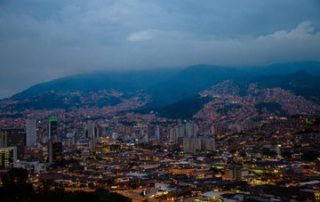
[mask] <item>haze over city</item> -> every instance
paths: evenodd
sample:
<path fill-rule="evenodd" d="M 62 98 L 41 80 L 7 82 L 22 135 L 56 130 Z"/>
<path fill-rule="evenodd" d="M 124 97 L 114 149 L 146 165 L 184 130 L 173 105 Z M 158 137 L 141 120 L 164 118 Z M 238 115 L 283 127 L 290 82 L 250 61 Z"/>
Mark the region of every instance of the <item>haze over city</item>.
<path fill-rule="evenodd" d="M 7 97 L 37 83 L 68 75 L 76 74 L 98 70 L 107 70 L 146 69 L 164 67 L 185 67 L 197 64 L 226 65 L 231 66 L 256 65 L 263 65 L 280 62 L 314 60 L 319 61 L 320 43 L 320 11 L 320 3 L 316 0 L 281 0 L 260 1 L 252 0 L 237 1 L 227 0 L 204 0 L 200 2 L 196 0 L 178 1 L 109 0 L 75 1 L 71 0 L 63 1 L 42 1 L 36 0 L 20 1 L 0 0 L 0 34 L 1 38 L 0 55 L 1 64 L 0 87 L 0 97 Z"/>

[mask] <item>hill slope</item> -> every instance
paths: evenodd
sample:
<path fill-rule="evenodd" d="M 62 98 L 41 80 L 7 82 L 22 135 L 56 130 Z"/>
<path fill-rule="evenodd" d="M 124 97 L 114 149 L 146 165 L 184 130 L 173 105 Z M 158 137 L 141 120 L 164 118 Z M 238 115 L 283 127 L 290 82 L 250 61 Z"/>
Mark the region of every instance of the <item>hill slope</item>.
<path fill-rule="evenodd" d="M 296 95 L 301 96 L 316 103 L 320 103 L 320 62 L 305 62 L 303 63 L 288 63 L 259 67 L 246 67 L 238 68 L 204 65 L 199 65 L 188 67 L 184 69 L 172 69 L 156 70 L 150 71 L 146 70 L 126 72 L 99 72 L 66 77 L 48 82 L 38 84 L 5 100 L 0 102 L 0 109 L 3 111 L 22 111 L 26 109 L 41 109 L 85 107 L 101 107 L 115 105 L 133 97 L 139 97 L 144 100 L 148 98 L 148 107 L 169 114 L 184 114 L 177 112 L 171 113 L 170 110 L 176 108 L 171 106 L 177 106 L 182 103 L 186 106 L 192 107 L 194 105 L 187 102 L 197 100 L 199 93 L 217 84 L 227 80 L 233 81 L 239 88 L 239 92 L 240 96 L 246 96 L 246 90 L 250 84 L 255 83 L 260 88 L 281 88 L 289 91 Z"/>

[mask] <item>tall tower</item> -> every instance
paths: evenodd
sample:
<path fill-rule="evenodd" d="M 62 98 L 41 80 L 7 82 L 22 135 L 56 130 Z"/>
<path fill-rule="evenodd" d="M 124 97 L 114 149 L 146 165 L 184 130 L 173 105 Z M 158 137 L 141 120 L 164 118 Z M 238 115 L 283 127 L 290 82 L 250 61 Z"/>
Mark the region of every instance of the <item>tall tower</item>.
<path fill-rule="evenodd" d="M 157 125 L 155 128 L 155 133 L 154 131 L 155 135 L 156 140 L 160 140 L 160 127 Z"/>
<path fill-rule="evenodd" d="M 95 122 L 91 121 L 88 121 L 85 125 L 85 135 L 88 140 L 89 148 L 91 151 L 95 150 L 97 141 L 98 133 L 97 127 Z"/>
<path fill-rule="evenodd" d="M 57 138 L 57 124 L 58 120 L 57 117 L 52 115 L 53 116 L 49 116 L 49 125 L 48 132 L 49 130 L 48 137 L 48 160 L 50 164 L 53 162 L 53 140 L 54 142 Z"/>
<path fill-rule="evenodd" d="M 27 119 L 26 122 L 26 126 L 25 124 L 26 130 L 26 146 L 29 147 L 34 146 L 36 144 L 37 136 L 36 129 L 37 131 L 36 124 L 36 120 L 34 119 Z"/>

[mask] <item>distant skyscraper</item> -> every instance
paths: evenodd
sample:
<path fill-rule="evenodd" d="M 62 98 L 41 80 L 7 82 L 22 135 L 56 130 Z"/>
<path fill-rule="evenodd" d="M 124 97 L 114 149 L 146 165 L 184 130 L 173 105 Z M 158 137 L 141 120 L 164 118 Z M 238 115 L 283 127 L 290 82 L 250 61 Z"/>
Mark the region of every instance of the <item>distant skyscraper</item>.
<path fill-rule="evenodd" d="M 140 133 L 142 138 L 141 138 L 140 142 L 143 143 L 148 143 L 149 141 L 149 135 L 146 129 L 141 129 L 141 132 Z"/>
<path fill-rule="evenodd" d="M 176 131 L 177 137 L 182 137 L 180 138 L 187 137 L 194 137 L 198 134 L 199 130 L 198 125 L 196 123 L 192 122 L 188 122 L 184 124 L 178 124 L 176 127 Z"/>
<path fill-rule="evenodd" d="M 98 135 L 98 130 L 96 124 L 92 121 L 88 121 L 85 125 L 85 135 L 88 140 L 89 145 L 89 149 L 92 150 L 93 150 L 97 147 L 96 146 Z"/>
<path fill-rule="evenodd" d="M 202 149 L 201 138 L 193 137 L 184 137 L 183 140 L 183 144 L 184 152 L 187 153 L 193 153 L 200 152 Z"/>
<path fill-rule="evenodd" d="M 185 133 L 187 133 L 183 136 L 186 137 L 184 136 L 189 137 L 193 137 L 197 135 L 199 130 L 198 126 L 197 124 L 192 122 L 190 124 L 189 122 L 185 124 Z"/>
<path fill-rule="evenodd" d="M 36 130 L 37 130 L 36 125 L 36 120 L 34 119 L 27 119 L 26 122 L 26 146 L 29 147 L 34 146 L 36 143 L 37 139 L 37 135 Z"/>
<path fill-rule="evenodd" d="M 57 132 L 57 128 L 58 120 L 56 116 L 50 116 L 49 118 L 48 139 L 48 159 L 49 163 L 53 163 L 53 141 L 56 141 L 58 137 Z"/>
<path fill-rule="evenodd" d="M 160 128 L 161 127 L 157 126 L 155 128 L 155 136 L 156 140 L 160 140 Z"/>
<path fill-rule="evenodd" d="M 170 128 L 169 131 L 169 141 L 172 143 L 176 143 L 178 139 L 177 131 L 175 127 L 174 128 Z"/>
<path fill-rule="evenodd" d="M 151 141 L 156 141 L 160 140 L 160 127 L 157 125 L 148 125 L 147 130 L 148 136 L 148 140 Z"/>
<path fill-rule="evenodd" d="M 215 141 L 214 137 L 208 136 L 204 135 L 206 136 L 201 136 L 187 137 L 183 138 L 183 144 L 184 152 L 187 153 L 195 153 L 203 151 L 214 151 L 215 149 Z"/>
<path fill-rule="evenodd" d="M 0 131 L 0 148 L 8 146 L 7 145 L 7 133 L 3 132 L 5 131 Z"/>
<path fill-rule="evenodd" d="M 176 129 L 176 138 L 178 139 L 179 138 L 183 138 L 185 135 L 186 134 L 185 125 L 179 124 L 175 127 Z"/>

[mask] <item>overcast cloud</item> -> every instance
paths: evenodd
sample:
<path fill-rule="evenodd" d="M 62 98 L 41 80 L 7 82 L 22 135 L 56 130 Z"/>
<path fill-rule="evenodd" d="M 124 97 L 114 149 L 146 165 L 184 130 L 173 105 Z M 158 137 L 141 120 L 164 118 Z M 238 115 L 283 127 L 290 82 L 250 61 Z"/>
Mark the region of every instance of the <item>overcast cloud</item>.
<path fill-rule="evenodd" d="M 279 62 L 309 60 L 320 60 L 320 0 L 314 0 L 60 0 L 0 0 L 0 97 L 8 96 L 36 83 L 67 75 L 103 69 L 126 69 L 164 67 L 180 67 L 194 64 L 243 65 L 269 64 Z"/>

